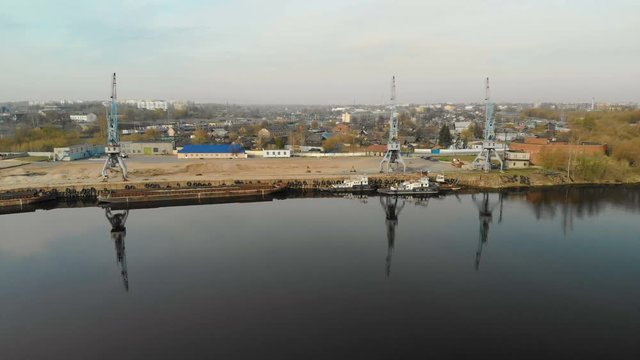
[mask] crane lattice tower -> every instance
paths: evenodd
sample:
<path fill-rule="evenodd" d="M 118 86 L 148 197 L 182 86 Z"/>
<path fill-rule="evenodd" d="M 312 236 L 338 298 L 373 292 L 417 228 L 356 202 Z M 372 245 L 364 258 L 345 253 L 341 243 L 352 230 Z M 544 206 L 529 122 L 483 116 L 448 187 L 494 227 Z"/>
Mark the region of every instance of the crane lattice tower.
<path fill-rule="evenodd" d="M 489 79 L 487 76 L 486 81 L 485 108 L 485 125 L 484 129 L 482 149 L 472 163 L 474 169 L 487 171 L 491 170 L 491 162 L 492 158 L 496 159 L 500 164 L 500 168 L 502 169 L 503 163 L 501 159 L 498 155 L 496 149 L 495 122 L 493 111 L 493 105 L 490 99 L 490 90 Z"/>
<path fill-rule="evenodd" d="M 109 172 L 114 170 L 116 171 L 120 170 L 125 181 L 127 180 L 127 167 L 121 155 L 121 148 L 119 142 L 118 122 L 117 111 L 116 77 L 116 73 L 113 73 L 112 90 L 110 106 L 107 122 L 108 127 L 107 132 L 107 145 L 104 152 L 108 155 L 101 173 L 104 181 L 109 177 Z"/>
<path fill-rule="evenodd" d="M 400 198 L 400 205 L 398 196 L 380 196 L 379 199 L 381 205 L 385 212 L 385 223 L 387 230 L 388 249 L 385 264 L 385 268 L 386 276 L 389 277 L 391 270 L 391 264 L 393 252 L 395 244 L 395 233 L 398 222 L 398 217 L 405 205 L 405 200 Z"/>
<path fill-rule="evenodd" d="M 399 126 L 398 115 L 396 111 L 396 106 L 395 102 L 396 98 L 395 75 L 392 78 L 390 101 L 391 99 L 391 113 L 389 123 L 389 138 L 387 146 L 387 150 L 380 164 L 380 172 L 383 172 L 385 162 L 387 165 L 387 172 L 391 172 L 394 168 L 397 169 L 398 164 L 402 164 L 403 168 L 403 172 L 406 171 L 406 166 L 401 155 L 401 147 L 398 136 L 399 130 Z"/>
<path fill-rule="evenodd" d="M 121 271 L 121 276 L 125 290 L 129 292 L 129 283 L 127 265 L 125 247 L 126 226 L 125 226 L 129 211 L 128 209 L 120 212 L 112 212 L 111 208 L 107 207 L 105 211 L 106 216 L 112 227 L 111 233 L 111 237 L 114 242 L 116 250 L 116 259 Z"/>

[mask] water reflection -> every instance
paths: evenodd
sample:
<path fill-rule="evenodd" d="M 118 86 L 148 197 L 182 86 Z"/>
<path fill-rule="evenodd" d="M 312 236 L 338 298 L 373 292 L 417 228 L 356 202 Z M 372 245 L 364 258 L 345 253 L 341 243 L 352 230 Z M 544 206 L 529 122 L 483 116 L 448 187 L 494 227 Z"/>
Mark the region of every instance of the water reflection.
<path fill-rule="evenodd" d="M 344 199 L 355 200 L 363 204 L 367 204 L 368 202 L 368 195 L 364 194 L 354 193 L 349 193 L 342 196 Z"/>
<path fill-rule="evenodd" d="M 111 238 L 114 242 L 116 253 L 116 257 L 117 263 L 120 268 L 121 275 L 125 291 L 129 291 L 129 285 L 125 246 L 126 229 L 125 224 L 130 210 L 122 210 L 115 212 L 111 210 L 108 206 L 105 210 L 105 214 L 112 227 L 111 232 Z"/>
<path fill-rule="evenodd" d="M 493 212 L 496 206 L 500 203 L 499 218 L 498 223 L 501 223 L 502 219 L 503 209 L 502 205 L 503 203 L 503 193 L 499 194 L 498 200 L 490 201 L 490 193 L 483 193 L 479 195 L 473 194 L 472 198 L 478 210 L 479 224 L 479 240 L 475 258 L 475 268 L 477 272 L 479 269 L 484 245 L 488 243 L 490 226 L 493 219 Z"/>
<path fill-rule="evenodd" d="M 574 219 L 597 216 L 603 211 L 610 207 L 636 213 L 640 211 L 640 187 L 608 187 L 586 188 L 566 188 L 562 189 L 548 190 L 534 190 L 523 193 L 508 193 L 509 199 L 518 199 L 526 201 L 531 207 L 537 220 L 546 219 L 553 219 L 558 215 L 562 217 L 561 224 L 564 235 L 573 231 Z"/>
<path fill-rule="evenodd" d="M 589 189 L 565 190 L 453 195 L 440 198 L 367 197 L 359 197 L 287 200 L 256 204 L 199 205 L 136 211 L 130 223 L 127 210 L 95 208 L 48 211 L 0 217 L 3 233 L 0 249 L 0 305 L 4 311 L 0 327 L 0 351 L 4 358 L 96 358 L 155 358 L 299 358 L 303 353 L 315 358 L 410 358 L 428 354 L 435 358 L 518 358 L 593 357 L 632 358 L 637 352 L 640 244 L 636 230 L 640 189 L 614 190 L 593 208 L 602 212 L 586 221 L 577 218 L 598 193 Z M 126 230 L 135 230 L 135 248 L 154 250 L 135 252 L 136 291 L 121 293 L 129 287 L 126 255 L 132 256 L 132 242 L 125 256 Z M 574 233 L 562 240 L 562 220 L 566 209 L 567 220 L 575 216 Z M 556 218 L 536 221 L 536 208 L 544 215 L 554 208 Z M 102 247 L 91 242 L 97 229 Z M 399 215 L 403 215 L 403 228 L 399 229 Z M 385 230 L 388 248 L 383 250 Z M 118 264 L 113 265 L 114 246 Z M 400 252 L 394 255 L 397 240 Z"/>
<path fill-rule="evenodd" d="M 391 269 L 391 263 L 395 240 L 395 231 L 398 224 L 398 217 L 405 205 L 405 200 L 395 196 L 380 196 L 379 199 L 382 207 L 385 212 L 385 223 L 387 232 L 388 248 L 386 260 L 386 265 L 385 269 L 387 277 L 390 275 Z"/>

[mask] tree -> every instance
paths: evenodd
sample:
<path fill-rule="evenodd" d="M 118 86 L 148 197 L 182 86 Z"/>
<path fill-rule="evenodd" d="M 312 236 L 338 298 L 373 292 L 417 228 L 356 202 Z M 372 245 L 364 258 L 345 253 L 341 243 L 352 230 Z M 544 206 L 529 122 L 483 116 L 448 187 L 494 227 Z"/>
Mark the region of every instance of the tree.
<path fill-rule="evenodd" d="M 461 138 L 463 148 L 466 148 L 469 141 L 473 139 L 474 138 L 474 134 L 473 127 L 465 129 L 460 133 L 460 140 Z"/>
<path fill-rule="evenodd" d="M 191 142 L 194 144 L 203 144 L 208 142 L 208 135 L 206 130 L 202 129 L 197 129 L 194 133 L 194 137 Z"/>
<path fill-rule="evenodd" d="M 277 137 L 274 142 L 275 144 L 276 149 L 284 149 L 284 142 L 282 138 L 281 137 Z"/>
<path fill-rule="evenodd" d="M 484 127 L 481 123 L 477 122 L 474 122 L 472 126 L 473 126 L 473 134 L 474 138 L 479 139 L 483 139 L 484 137 Z"/>
<path fill-rule="evenodd" d="M 444 124 L 441 129 L 439 135 L 439 145 L 445 148 L 448 148 L 452 143 L 452 137 L 449 128 L 447 124 Z"/>
<path fill-rule="evenodd" d="M 146 129 L 144 134 L 143 139 L 148 140 L 156 140 L 160 139 L 162 135 L 160 131 L 156 129 L 152 128 L 148 129 Z"/>
<path fill-rule="evenodd" d="M 323 141 L 322 146 L 325 152 L 334 152 L 342 150 L 342 144 L 349 144 L 351 148 L 356 142 L 356 137 L 351 134 L 341 134 L 339 135 L 335 135 Z"/>
<path fill-rule="evenodd" d="M 136 110 L 135 110 L 132 108 L 127 108 L 124 112 L 124 119 L 129 122 L 134 122 L 136 119 Z"/>

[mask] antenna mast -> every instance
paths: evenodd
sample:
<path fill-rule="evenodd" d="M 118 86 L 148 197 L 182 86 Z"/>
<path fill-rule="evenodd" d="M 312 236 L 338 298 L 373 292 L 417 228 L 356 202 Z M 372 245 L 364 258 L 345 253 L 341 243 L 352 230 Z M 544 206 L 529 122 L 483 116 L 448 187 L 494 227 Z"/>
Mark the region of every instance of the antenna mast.
<path fill-rule="evenodd" d="M 401 148 L 398 136 L 398 115 L 396 111 L 396 95 L 395 76 L 392 77 L 390 103 L 391 113 L 389 123 L 389 138 L 387 146 L 387 150 L 380 164 L 380 172 L 383 172 L 384 164 L 387 163 L 387 172 L 391 172 L 394 166 L 397 170 L 397 164 L 402 164 L 403 168 L 403 172 L 406 171 L 406 166 L 401 156 Z"/>
<path fill-rule="evenodd" d="M 112 91 L 110 105 L 110 109 L 107 120 L 108 129 L 107 130 L 107 145 L 104 152 L 108 155 L 101 173 L 104 182 L 109 178 L 109 171 L 118 171 L 117 169 L 122 172 L 123 180 L 127 181 L 127 168 L 121 155 L 122 155 L 119 140 L 117 109 L 116 78 L 116 73 L 113 73 L 112 87 Z"/>

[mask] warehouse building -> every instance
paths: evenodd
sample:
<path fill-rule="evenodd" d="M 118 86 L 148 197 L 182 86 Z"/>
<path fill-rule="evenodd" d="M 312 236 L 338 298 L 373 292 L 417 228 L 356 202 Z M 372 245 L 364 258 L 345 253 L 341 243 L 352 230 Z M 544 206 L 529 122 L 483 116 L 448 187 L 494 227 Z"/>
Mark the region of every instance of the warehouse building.
<path fill-rule="evenodd" d="M 506 169 L 511 169 L 526 168 L 530 167 L 530 153 L 522 151 L 506 151 L 505 154 L 504 165 Z"/>
<path fill-rule="evenodd" d="M 99 156 L 105 153 L 105 145 L 100 145 L 80 144 L 66 147 L 54 148 L 54 161 L 70 161 L 93 157 Z"/>
<path fill-rule="evenodd" d="M 122 153 L 129 155 L 167 155 L 173 153 L 174 146 L 174 142 L 128 142 L 124 141 L 120 143 Z"/>
<path fill-rule="evenodd" d="M 276 150 L 263 150 L 263 157 L 270 158 L 286 158 L 291 157 L 291 150 L 287 150 L 280 149 Z"/>
<path fill-rule="evenodd" d="M 221 145 L 185 145 L 182 149 L 178 150 L 178 158 L 189 159 L 223 159 L 244 158 L 248 158 L 244 148 L 238 144 L 223 144 Z"/>

